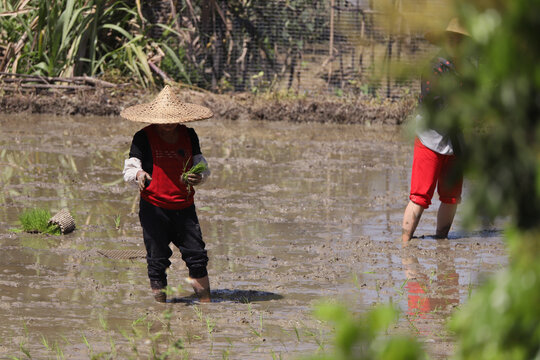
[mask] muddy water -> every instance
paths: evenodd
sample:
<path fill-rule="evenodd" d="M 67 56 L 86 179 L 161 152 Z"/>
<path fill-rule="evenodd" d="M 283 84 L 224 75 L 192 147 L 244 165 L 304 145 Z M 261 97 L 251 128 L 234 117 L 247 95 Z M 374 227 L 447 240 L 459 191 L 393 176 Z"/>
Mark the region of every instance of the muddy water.
<path fill-rule="evenodd" d="M 177 254 L 169 272 L 170 286 L 184 285 L 163 304 L 155 303 L 149 292 L 144 259 L 112 259 L 101 256 L 98 250 L 142 250 L 142 238 L 137 214 L 138 196 L 134 186 L 122 182 L 121 173 L 131 138 L 141 126 L 116 118 L 25 116 L 0 116 L 0 357 L 29 355 L 39 358 L 62 356 L 72 359 L 84 359 L 100 353 L 112 354 L 112 358 L 145 357 L 153 350 L 161 353 L 178 340 L 178 355 L 193 359 L 225 358 L 246 359 L 292 358 L 331 347 L 330 328 L 314 319 L 311 312 L 318 300 L 333 298 L 347 303 L 358 314 L 378 303 L 394 302 L 402 311 L 401 319 L 392 331 L 416 334 L 434 358 L 443 358 L 452 353 L 452 341 L 443 324 L 453 310 L 464 303 L 484 276 L 507 264 L 500 224 L 470 232 L 459 231 L 459 218 L 448 240 L 434 240 L 433 235 L 437 202 L 425 213 L 417 233 L 420 237 L 403 250 L 399 241 L 401 216 L 407 200 L 412 149 L 399 128 L 278 123 L 205 121 L 193 124 L 200 137 L 202 149 L 212 168 L 211 179 L 197 191 L 196 202 L 205 241 L 209 250 L 213 304 L 197 304 L 183 281 L 188 272 Z M 42 207 L 54 212 L 67 206 L 77 222 L 77 231 L 58 237 L 13 232 L 23 208 Z"/>

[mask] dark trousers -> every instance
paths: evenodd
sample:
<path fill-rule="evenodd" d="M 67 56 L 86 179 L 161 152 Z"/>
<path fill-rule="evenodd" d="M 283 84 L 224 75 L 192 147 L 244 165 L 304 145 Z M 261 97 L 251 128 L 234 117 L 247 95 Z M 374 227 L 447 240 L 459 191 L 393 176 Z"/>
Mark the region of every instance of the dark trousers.
<path fill-rule="evenodd" d="M 167 279 L 166 270 L 171 264 L 169 259 L 172 255 L 172 251 L 168 245 L 172 242 L 180 251 L 183 259 L 189 270 L 189 277 L 194 278 L 201 278 L 207 276 L 207 268 L 208 258 L 194 205 L 182 210 L 171 210 L 160 208 L 141 199 L 139 217 L 143 232 L 144 241 L 147 252 L 147 265 L 150 282 L 152 289 L 160 289 L 167 286 Z"/>

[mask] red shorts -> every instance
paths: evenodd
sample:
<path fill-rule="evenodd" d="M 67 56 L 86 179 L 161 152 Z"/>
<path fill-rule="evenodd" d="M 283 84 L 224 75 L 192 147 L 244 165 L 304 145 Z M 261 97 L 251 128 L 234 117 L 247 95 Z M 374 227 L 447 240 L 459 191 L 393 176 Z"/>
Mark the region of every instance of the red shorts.
<path fill-rule="evenodd" d="M 440 201 L 448 204 L 456 204 L 460 202 L 461 198 L 463 178 L 462 174 L 452 170 L 456 163 L 456 157 L 453 155 L 442 155 L 435 152 L 426 147 L 416 137 L 414 148 L 414 156 L 413 160 L 411 181 L 410 200 L 424 208 L 428 208 L 431 202 L 436 185 Z"/>

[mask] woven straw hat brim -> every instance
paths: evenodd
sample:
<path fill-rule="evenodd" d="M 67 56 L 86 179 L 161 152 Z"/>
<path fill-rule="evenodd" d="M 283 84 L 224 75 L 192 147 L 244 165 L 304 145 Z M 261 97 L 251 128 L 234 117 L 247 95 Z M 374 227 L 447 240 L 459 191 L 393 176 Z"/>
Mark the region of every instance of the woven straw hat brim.
<path fill-rule="evenodd" d="M 119 113 L 122 117 L 135 122 L 158 124 L 169 124 L 190 122 L 207 119 L 213 116 L 212 111 L 206 107 L 200 105 L 183 102 L 175 95 L 171 88 L 167 85 L 152 102 L 132 106 L 125 109 Z"/>
<path fill-rule="evenodd" d="M 136 122 L 162 124 L 184 123 L 207 119 L 213 116 L 213 114 L 211 110 L 203 106 L 187 103 L 176 104 L 164 109 L 157 109 L 151 106 L 152 102 L 143 104 L 135 105 L 125 109 L 120 114 L 121 116 L 129 120 Z"/>
<path fill-rule="evenodd" d="M 436 31 L 430 31 L 424 34 L 424 38 L 433 44 L 437 45 L 443 42 L 446 36 L 450 33 L 458 34 L 463 36 L 470 37 L 470 35 L 466 29 L 461 26 L 457 18 L 450 19 L 450 21 L 446 28 L 447 29 Z"/>

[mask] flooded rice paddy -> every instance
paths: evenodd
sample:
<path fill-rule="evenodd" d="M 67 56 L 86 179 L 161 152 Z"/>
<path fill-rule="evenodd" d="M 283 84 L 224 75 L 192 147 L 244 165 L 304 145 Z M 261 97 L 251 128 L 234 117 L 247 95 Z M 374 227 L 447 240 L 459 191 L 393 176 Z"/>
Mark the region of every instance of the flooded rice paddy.
<path fill-rule="evenodd" d="M 448 240 L 433 239 L 437 202 L 424 214 L 415 238 L 406 249 L 401 247 L 401 217 L 407 201 L 413 147 L 398 127 L 254 122 L 225 122 L 214 119 L 193 124 L 213 173 L 207 183 L 197 190 L 196 205 L 210 259 L 209 270 L 214 303 L 198 304 L 183 280 L 188 272 L 177 253 L 168 274 L 170 286 L 183 285 L 163 304 L 156 303 L 150 293 L 144 258 L 119 258 L 102 256 L 109 251 L 132 251 L 134 255 L 144 249 L 138 218 L 138 194 L 134 184 L 124 184 L 121 173 L 133 134 L 143 126 L 117 118 L 28 116 L 0 116 L 0 357 L 23 357 L 84 359 L 102 354 L 105 358 L 145 358 L 174 348 L 178 358 L 201 359 L 292 359 L 332 347 L 330 327 L 312 316 L 313 305 L 323 299 L 338 299 L 358 314 L 378 303 L 394 302 L 403 314 L 391 333 L 404 332 L 417 335 L 433 358 L 445 358 L 452 353 L 452 338 L 445 328 L 445 321 L 456 308 L 464 304 L 482 279 L 507 263 L 500 225 L 468 232 L 460 230 L 458 218 Z M 59 237 L 13 232 L 22 210 L 35 207 L 47 208 L 53 213 L 67 206 L 78 226 L 75 232 Z"/>

